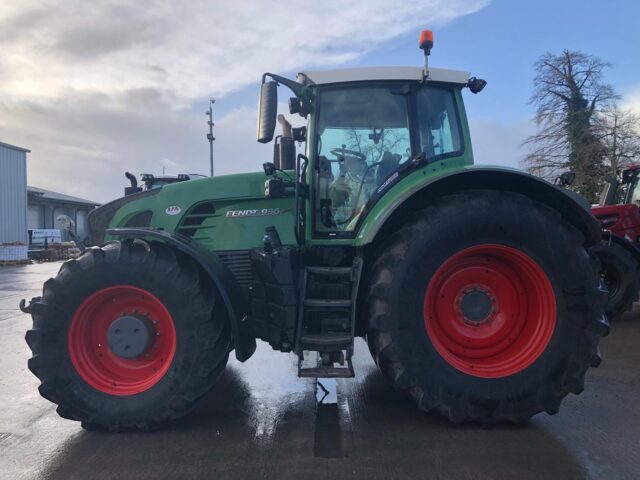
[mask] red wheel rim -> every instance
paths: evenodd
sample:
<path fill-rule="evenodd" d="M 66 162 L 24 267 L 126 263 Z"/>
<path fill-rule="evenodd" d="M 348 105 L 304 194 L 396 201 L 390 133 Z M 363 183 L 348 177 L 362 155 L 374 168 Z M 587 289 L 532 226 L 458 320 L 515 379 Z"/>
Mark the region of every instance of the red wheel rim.
<path fill-rule="evenodd" d="M 485 244 L 464 249 L 448 259 L 437 269 L 426 290 L 424 301 L 424 318 L 427 334 L 433 345 L 444 360 L 456 369 L 473 376 L 485 378 L 501 378 L 520 372 L 536 361 L 545 350 L 554 332 L 556 321 L 556 305 L 554 292 L 550 280 L 537 262 L 518 249 L 498 244 Z"/>
<path fill-rule="evenodd" d="M 72 319 L 68 335 L 68 347 L 71 361 L 79 375 L 94 388 L 108 394 L 124 396 L 137 394 L 147 390 L 159 382 L 167 372 L 176 350 L 176 333 L 172 317 L 161 301 L 146 290 L 131 286 L 114 286 L 99 290 L 86 299 L 76 311 Z M 113 353 L 109 346 L 108 339 L 109 329 L 117 319 L 126 315 L 137 315 L 150 325 L 150 344 L 144 353 L 135 358 L 124 358 Z"/>

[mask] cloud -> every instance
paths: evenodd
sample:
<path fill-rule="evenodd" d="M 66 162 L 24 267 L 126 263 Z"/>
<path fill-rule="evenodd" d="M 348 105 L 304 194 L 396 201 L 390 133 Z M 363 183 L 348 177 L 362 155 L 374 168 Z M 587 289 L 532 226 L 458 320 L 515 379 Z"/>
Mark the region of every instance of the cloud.
<path fill-rule="evenodd" d="M 624 109 L 630 110 L 636 114 L 640 116 L 640 86 L 631 91 L 629 94 L 624 97 L 621 103 L 621 107 Z"/>
<path fill-rule="evenodd" d="M 22 87 L 19 81 L 2 83 L 0 93 L 12 95 L 37 94 L 55 97 L 67 88 L 97 90 L 109 93 L 131 88 L 162 86 L 189 98 L 212 94 L 219 96 L 248 84 L 265 70 L 287 71 L 303 67 L 342 63 L 349 61 L 397 36 L 427 24 L 437 26 L 480 9 L 486 0 L 430 0 L 419 2 L 376 0 L 354 3 L 335 0 L 297 2 L 295 11 L 289 3 L 236 0 L 232 2 L 191 1 L 187 2 L 109 1 L 87 2 L 83 0 L 40 0 L 37 6 L 25 11 L 20 2 L 5 2 L 0 11 L 0 30 L 17 38 L 8 54 L 0 57 L 0 69 L 12 71 L 28 84 Z"/>
<path fill-rule="evenodd" d="M 37 103 L 24 102 L 8 107 L 0 101 L 0 131 L 15 144 L 32 148 L 32 153 L 28 155 L 29 184 L 97 201 L 107 201 L 121 195 L 127 181 L 123 174 L 127 170 L 137 174 L 145 172 L 159 174 L 166 168 L 166 174 L 190 173 L 209 174 L 209 147 L 205 136 L 206 116 L 200 111 L 171 109 L 170 101 L 160 92 L 149 90 L 109 97 L 107 101 L 99 102 L 91 95 L 69 90 L 64 99 L 41 101 Z M 257 107 L 240 107 L 215 120 L 214 158 L 216 175 L 262 170 L 261 164 L 272 159 L 272 144 L 264 145 L 255 141 Z M 296 116 L 292 121 L 296 127 L 302 119 Z M 124 109 L 122 105 L 132 105 L 139 108 Z M 285 105 L 279 105 L 280 112 L 285 109 Z"/>
<path fill-rule="evenodd" d="M 1 2 L 0 11 L 0 140 L 22 145 L 33 150 L 29 158 L 29 183 L 101 201 L 120 195 L 124 170 L 158 172 L 162 164 L 174 173 L 193 171 L 205 173 L 208 160 L 204 112 L 192 110 L 199 99 L 214 95 L 221 105 L 227 95 L 256 82 L 264 71 L 286 72 L 343 65 L 399 36 L 430 24 L 436 27 L 483 8 L 487 0 L 426 0 L 419 2 L 376 0 L 354 3 L 339 0 L 299 1 L 293 9 L 290 3 L 237 0 L 230 2 L 197 0 L 189 2 L 38 0 L 31 2 Z M 227 109 L 229 113 L 215 123 L 217 173 L 254 170 L 271 155 L 271 147 L 255 143 L 255 109 L 249 108 Z"/>
<path fill-rule="evenodd" d="M 99 201 L 106 201 L 120 195 L 125 181 L 123 171 L 160 173 L 163 165 L 167 167 L 167 173 L 183 173 L 207 149 L 204 134 L 204 116 L 172 109 L 161 92 L 152 93 L 148 91 L 139 96 L 129 94 L 96 99 L 93 95 L 69 90 L 64 98 L 37 102 L 22 102 L 8 106 L 0 103 L 0 133 L 14 143 L 31 148 L 32 152 L 28 157 L 29 184 Z M 127 102 L 144 108 L 123 109 Z"/>

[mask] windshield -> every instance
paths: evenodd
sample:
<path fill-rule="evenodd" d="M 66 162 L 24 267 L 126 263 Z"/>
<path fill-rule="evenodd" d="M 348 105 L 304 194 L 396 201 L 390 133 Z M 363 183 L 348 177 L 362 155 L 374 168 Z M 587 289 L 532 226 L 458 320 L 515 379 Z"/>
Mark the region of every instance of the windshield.
<path fill-rule="evenodd" d="M 412 156 L 409 115 L 409 103 L 415 99 L 417 108 L 416 128 L 419 134 L 416 143 L 429 160 L 460 154 L 462 147 L 461 134 L 453 92 L 449 89 L 429 86 L 420 88 L 414 96 L 409 95 L 405 85 L 389 85 L 337 87 L 324 89 L 320 94 L 318 102 L 318 167 L 315 183 L 317 194 L 315 200 L 315 230 L 321 232 L 352 231 L 371 196 L 405 162 Z"/>
<path fill-rule="evenodd" d="M 410 156 L 410 146 L 407 101 L 407 96 L 394 94 L 389 86 L 372 86 L 328 89 L 322 92 L 319 104 L 319 125 L 318 155 L 319 165 L 316 226 L 319 231 L 352 230 L 364 206 L 377 187 Z"/>

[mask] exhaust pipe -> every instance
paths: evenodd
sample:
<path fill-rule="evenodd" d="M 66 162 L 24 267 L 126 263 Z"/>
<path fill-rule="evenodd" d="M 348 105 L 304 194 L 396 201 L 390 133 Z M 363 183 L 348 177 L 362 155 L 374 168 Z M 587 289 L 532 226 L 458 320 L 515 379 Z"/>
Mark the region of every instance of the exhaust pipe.
<path fill-rule="evenodd" d="M 125 172 L 125 177 L 129 180 L 131 184 L 129 187 L 125 187 L 124 192 L 125 196 L 141 192 L 142 188 L 138 186 L 137 180 L 135 176 L 129 172 Z"/>

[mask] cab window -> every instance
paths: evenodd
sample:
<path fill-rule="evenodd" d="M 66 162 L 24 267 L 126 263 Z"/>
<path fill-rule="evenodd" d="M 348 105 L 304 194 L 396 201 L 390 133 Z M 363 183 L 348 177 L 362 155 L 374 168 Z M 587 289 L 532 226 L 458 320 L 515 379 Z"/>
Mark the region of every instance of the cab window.
<path fill-rule="evenodd" d="M 427 87 L 419 90 L 416 96 L 420 147 L 422 152 L 431 160 L 448 156 L 459 155 L 463 150 L 460 125 L 453 91 L 445 88 L 435 87 Z"/>
<path fill-rule="evenodd" d="M 316 232 L 353 231 L 364 207 L 373 193 L 411 154 L 408 117 L 407 96 L 394 93 L 394 86 L 383 86 L 330 88 L 322 91 L 319 99 L 318 138 L 318 171 L 316 177 L 315 222 Z"/>
<path fill-rule="evenodd" d="M 318 127 L 315 185 L 315 231 L 321 233 L 353 231 L 371 196 L 413 155 L 422 152 L 429 161 L 461 155 L 464 147 L 454 91 L 444 87 L 429 85 L 410 85 L 396 83 L 365 86 L 336 87 L 323 89 L 319 94 L 317 123 Z M 417 112 L 412 122 L 408 119 L 411 103 Z M 411 134 L 415 135 L 413 148 L 420 148 L 412 152 Z"/>

